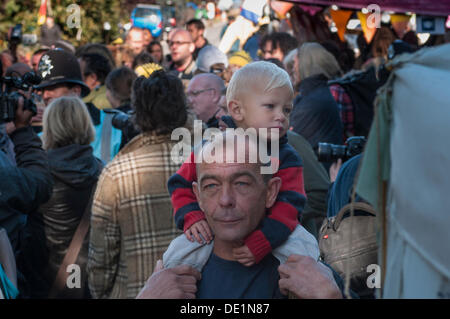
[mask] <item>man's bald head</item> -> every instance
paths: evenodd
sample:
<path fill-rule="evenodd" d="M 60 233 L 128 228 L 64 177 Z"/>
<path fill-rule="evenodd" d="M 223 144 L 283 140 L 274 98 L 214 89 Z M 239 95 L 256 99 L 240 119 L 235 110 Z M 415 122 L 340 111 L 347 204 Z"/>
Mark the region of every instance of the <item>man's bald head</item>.
<path fill-rule="evenodd" d="M 190 81 L 197 81 L 203 85 L 205 85 L 209 84 L 209 86 L 214 87 L 220 95 L 224 92 L 226 87 L 225 86 L 224 81 L 218 76 L 212 73 L 202 73 L 192 77 L 194 78 Z"/>
<path fill-rule="evenodd" d="M 187 30 L 183 29 L 177 29 L 170 34 L 169 42 L 168 42 L 172 57 L 172 61 L 176 64 L 180 66 L 184 64 L 190 59 L 192 59 L 192 55 L 195 50 L 195 46 L 193 42 L 191 35 Z"/>
<path fill-rule="evenodd" d="M 187 88 L 186 93 L 189 105 L 200 120 L 207 122 L 219 111 L 219 101 L 225 89 L 224 81 L 216 75 L 211 73 L 203 73 L 195 76 L 191 79 Z"/>

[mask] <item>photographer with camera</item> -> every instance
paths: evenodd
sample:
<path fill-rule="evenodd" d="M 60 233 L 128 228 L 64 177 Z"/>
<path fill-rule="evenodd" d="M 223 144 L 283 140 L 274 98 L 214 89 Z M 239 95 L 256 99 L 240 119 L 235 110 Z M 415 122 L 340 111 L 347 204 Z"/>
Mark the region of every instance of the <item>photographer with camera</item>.
<path fill-rule="evenodd" d="M 127 67 L 122 67 L 116 69 L 109 73 L 105 81 L 106 89 L 106 96 L 113 109 L 105 109 L 104 112 L 114 114 L 112 121 L 112 125 L 117 129 L 122 130 L 122 138 L 120 148 L 121 149 L 133 138 L 141 132 L 134 126 L 130 120 L 132 110 L 131 105 L 131 93 L 132 85 L 137 76 L 133 70 Z"/>
<path fill-rule="evenodd" d="M 27 241 L 24 228 L 27 220 L 27 214 L 33 213 L 42 204 L 48 201 L 52 192 L 53 182 L 49 169 L 48 160 L 46 153 L 42 148 L 41 140 L 36 135 L 30 125 L 31 120 L 33 113 L 29 110 L 24 109 L 24 97 L 20 96 L 17 101 L 17 105 L 14 116 L 13 121 L 7 124 L 6 130 L 14 144 L 14 149 L 17 166 L 13 165 L 5 159 L 5 154 L 0 151 L 0 227 L 6 229 L 9 238 L 20 269 L 20 263 L 21 249 L 26 241 Z M 0 135 L 5 134 L 0 131 Z"/>

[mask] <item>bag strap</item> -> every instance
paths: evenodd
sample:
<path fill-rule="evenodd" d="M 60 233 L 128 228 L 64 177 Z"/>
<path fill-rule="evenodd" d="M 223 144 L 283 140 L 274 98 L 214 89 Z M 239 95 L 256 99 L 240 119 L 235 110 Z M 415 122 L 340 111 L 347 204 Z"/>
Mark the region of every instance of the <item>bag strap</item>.
<path fill-rule="evenodd" d="M 373 207 L 366 203 L 362 202 L 351 202 L 342 207 L 341 209 L 336 216 L 335 220 L 333 224 L 333 227 L 335 231 L 338 229 L 341 222 L 347 212 L 350 212 L 352 206 L 354 210 L 362 210 L 367 212 L 375 216 L 377 215 L 375 209 L 374 211 Z"/>
<path fill-rule="evenodd" d="M 75 263 L 80 251 L 85 237 L 87 233 L 89 228 L 90 216 L 91 209 L 93 202 L 93 197 L 96 187 L 96 182 L 92 187 L 89 199 L 82 217 L 78 226 L 74 234 L 65 256 L 61 264 L 57 273 L 56 277 L 49 294 L 49 298 L 56 298 L 60 292 L 64 289 L 68 275 L 66 270 L 68 265 Z"/>

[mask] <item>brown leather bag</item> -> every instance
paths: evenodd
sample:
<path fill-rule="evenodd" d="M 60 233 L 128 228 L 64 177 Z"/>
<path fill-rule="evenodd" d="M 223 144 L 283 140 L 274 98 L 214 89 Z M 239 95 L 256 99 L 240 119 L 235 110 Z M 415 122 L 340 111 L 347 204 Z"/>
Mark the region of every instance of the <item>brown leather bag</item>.
<path fill-rule="evenodd" d="M 335 217 L 324 220 L 319 233 L 319 247 L 322 260 L 332 267 L 344 280 L 348 262 L 350 281 L 350 288 L 361 297 L 372 297 L 375 291 L 367 286 L 367 279 L 370 274 L 367 270 L 367 266 L 378 263 L 378 247 L 376 235 L 376 212 L 369 204 L 361 202 L 354 202 L 346 205 L 341 209 Z M 354 214 L 355 215 L 351 216 L 351 210 L 353 204 Z M 350 231 L 352 231 L 352 235 L 350 239 Z"/>

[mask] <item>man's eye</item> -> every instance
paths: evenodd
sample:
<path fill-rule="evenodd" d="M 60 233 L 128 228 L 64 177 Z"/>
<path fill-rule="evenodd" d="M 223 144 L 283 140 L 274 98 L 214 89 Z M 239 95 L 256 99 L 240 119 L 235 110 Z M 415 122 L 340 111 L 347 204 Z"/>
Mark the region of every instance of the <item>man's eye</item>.
<path fill-rule="evenodd" d="M 234 183 L 238 186 L 247 186 L 250 184 L 246 182 L 240 182 L 242 181 Z"/>
<path fill-rule="evenodd" d="M 217 185 L 218 184 L 206 184 L 208 185 L 204 185 L 203 188 L 205 190 L 210 190 L 214 189 Z"/>

